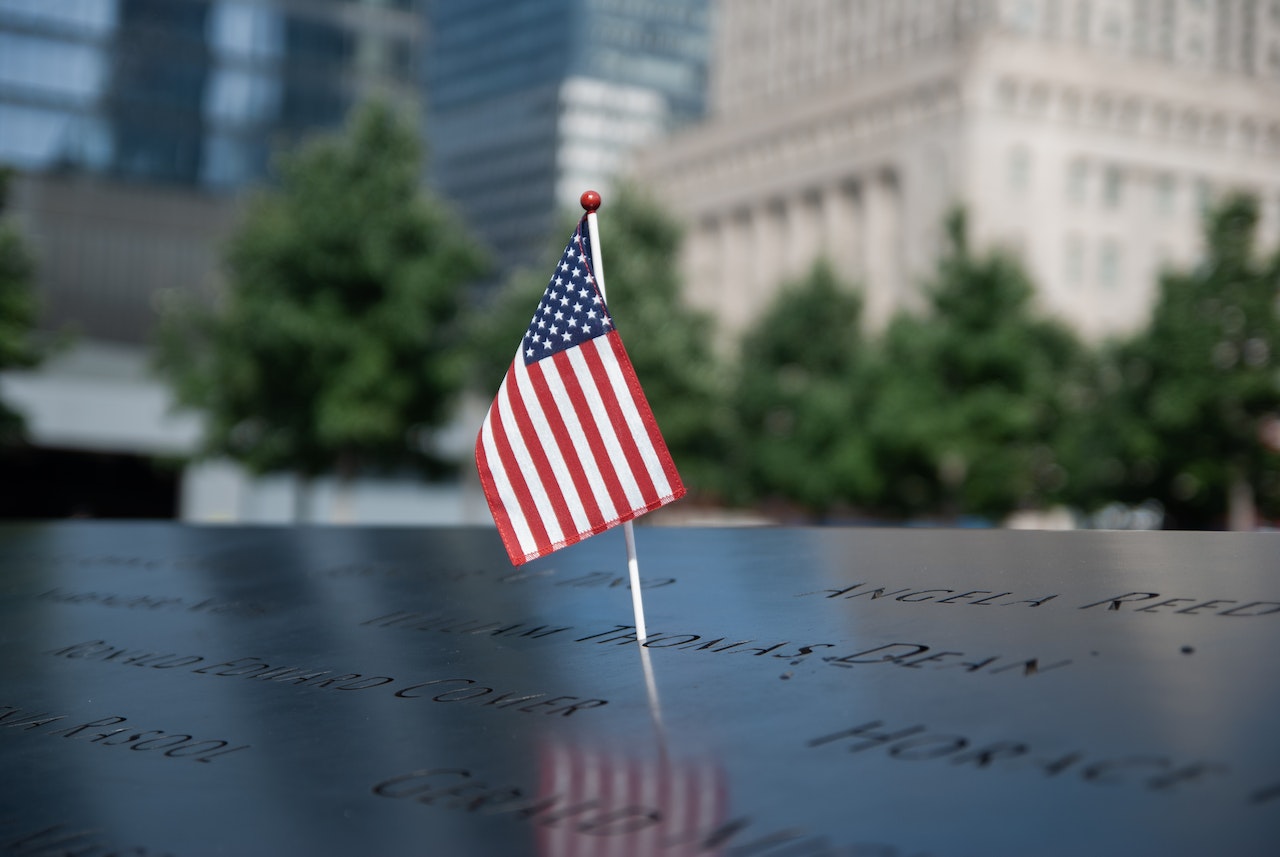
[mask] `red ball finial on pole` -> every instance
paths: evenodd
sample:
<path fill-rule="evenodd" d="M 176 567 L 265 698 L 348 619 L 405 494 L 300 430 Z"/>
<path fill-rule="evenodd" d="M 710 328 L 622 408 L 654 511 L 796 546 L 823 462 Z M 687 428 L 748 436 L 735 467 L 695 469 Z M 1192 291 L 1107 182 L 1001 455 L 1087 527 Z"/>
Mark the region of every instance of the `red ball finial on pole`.
<path fill-rule="evenodd" d="M 582 207 L 586 212 L 591 213 L 595 212 L 601 205 L 601 199 L 600 194 L 593 190 L 584 191 L 579 199 Z"/>

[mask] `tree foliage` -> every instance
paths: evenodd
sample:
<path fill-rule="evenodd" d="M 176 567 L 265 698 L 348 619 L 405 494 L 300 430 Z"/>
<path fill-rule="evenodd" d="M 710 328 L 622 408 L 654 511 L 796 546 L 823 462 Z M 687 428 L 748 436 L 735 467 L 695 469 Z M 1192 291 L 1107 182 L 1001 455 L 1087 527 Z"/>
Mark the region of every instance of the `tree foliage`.
<path fill-rule="evenodd" d="M 634 188 L 623 186 L 607 198 L 598 213 L 602 258 L 609 308 L 665 440 L 689 490 L 711 492 L 720 490 L 726 415 L 722 399 L 720 371 L 712 345 L 712 323 L 710 317 L 685 305 L 678 265 L 681 237 L 680 228 L 660 207 Z M 478 316 L 474 329 L 472 354 L 478 389 L 496 391 L 546 286 L 549 273 L 580 213 L 564 219 L 563 229 L 549 239 L 546 265 L 515 273 Z"/>
<path fill-rule="evenodd" d="M 1082 348 L 1062 325 L 1035 317 L 1032 307 L 1033 286 L 1018 261 L 999 251 L 978 255 L 969 248 L 964 213 L 956 210 L 947 221 L 949 244 L 926 291 L 927 310 L 923 315 L 901 314 L 893 319 L 882 341 L 874 397 L 863 419 L 871 436 L 883 488 L 875 504 L 881 511 L 902 515 L 979 515 L 995 520 L 1020 507 L 1044 505 L 1062 486 L 1065 474 L 1054 450 L 1057 428 L 1071 405 L 1064 382 L 1078 363 Z"/>
<path fill-rule="evenodd" d="M 1280 251 L 1265 259 L 1256 251 L 1257 200 L 1246 194 L 1232 194 L 1205 214 L 1205 259 L 1192 269 L 1164 273 L 1149 327 L 1117 350 L 1108 402 L 1115 455 L 1124 464 L 1114 472 L 1115 491 L 1131 498 L 1151 497 L 1160 501 L 1176 526 L 1201 528 L 1224 524 L 1233 487 L 1252 497 L 1271 516 L 1280 512 L 1280 444 L 1274 436 L 1280 413 Z"/>
<path fill-rule="evenodd" d="M 31 284 L 34 268 L 33 263 L 21 237 L 14 227 L 0 219 L 0 370 L 28 367 L 37 363 L 38 354 L 31 336 L 36 314 L 36 306 Z M 22 436 L 23 422 L 20 414 L 0 403 L 0 445 L 15 441 Z M 6 168 L 0 168 L 0 218 L 7 210 L 8 190 L 14 173 Z"/>
<path fill-rule="evenodd" d="M 485 259 L 449 211 L 420 190 L 422 148 L 411 124 L 376 102 L 356 111 L 342 134 L 318 139 L 279 159 L 279 187 L 258 193 L 225 250 L 227 287 L 213 307 L 188 304 L 168 316 L 162 329 L 159 366 L 170 376 L 181 402 L 206 412 L 206 452 L 230 456 L 257 472 L 284 470 L 310 475 L 375 463 L 425 461 L 408 430 L 441 425 L 463 381 L 459 324 L 462 289 L 482 273 Z"/>
<path fill-rule="evenodd" d="M 870 397 L 867 369 L 868 351 L 860 333 L 861 299 L 851 286 L 839 280 L 828 263 L 819 260 L 803 278 L 785 285 L 760 319 L 743 336 L 732 398 L 736 427 L 726 474 L 732 478 L 732 497 L 739 501 L 788 501 L 821 516 L 837 507 L 859 505 L 878 491 L 880 476 L 860 420 Z"/>

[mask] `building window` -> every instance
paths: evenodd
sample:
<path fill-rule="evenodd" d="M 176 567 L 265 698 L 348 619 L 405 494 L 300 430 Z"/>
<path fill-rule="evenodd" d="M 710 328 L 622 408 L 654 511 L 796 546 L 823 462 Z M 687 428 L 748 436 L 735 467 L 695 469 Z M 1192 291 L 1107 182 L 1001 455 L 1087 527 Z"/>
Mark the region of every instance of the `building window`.
<path fill-rule="evenodd" d="M 1197 210 L 1202 214 L 1208 211 L 1212 205 L 1214 200 L 1214 195 L 1212 186 L 1209 180 L 1204 178 L 1197 180 L 1195 187 L 1196 189 L 1196 198 Z"/>
<path fill-rule="evenodd" d="M 0 0 L 0 12 L 39 23 L 75 27 L 88 34 L 98 34 L 108 32 L 116 27 L 117 11 L 115 3 L 98 0 L 59 0 L 55 2 L 48 0 Z"/>
<path fill-rule="evenodd" d="M 216 53 L 225 56 L 233 56 L 251 59 L 276 59 L 282 56 L 284 48 L 284 24 L 278 12 L 263 6 L 249 5 L 239 2 L 217 4 L 212 10 L 207 25 L 207 38 Z"/>
<path fill-rule="evenodd" d="M 1071 234 L 1066 237 L 1064 248 L 1064 277 L 1067 284 L 1072 287 L 1078 287 L 1083 285 L 1085 265 L 1085 241 L 1079 234 Z"/>
<path fill-rule="evenodd" d="M 1080 97 L 1077 91 L 1070 89 L 1065 89 L 1061 95 L 1061 111 L 1064 118 L 1070 120 L 1074 120 L 1078 117 L 1080 109 Z"/>
<path fill-rule="evenodd" d="M 1046 36 L 1052 39 L 1059 37 L 1060 23 L 1060 0 L 1046 0 L 1044 16 L 1044 25 L 1043 29 Z"/>
<path fill-rule="evenodd" d="M 1037 0 L 1019 0 L 1010 11 L 1010 21 L 1014 31 L 1026 34 L 1032 34 L 1037 31 L 1039 22 L 1039 10 Z"/>
<path fill-rule="evenodd" d="M 1008 161 L 1008 177 L 1009 189 L 1016 193 L 1023 193 L 1029 188 L 1031 176 L 1031 154 L 1025 145 L 1014 146 L 1009 152 Z"/>
<path fill-rule="evenodd" d="M 1208 120 L 1206 131 L 1206 141 L 1211 144 L 1220 145 L 1224 143 L 1226 136 L 1226 119 L 1220 115 L 1215 115 Z"/>
<path fill-rule="evenodd" d="M 1000 106 L 1005 109 L 1011 110 L 1015 108 L 1017 103 L 1018 89 L 1017 84 L 1012 78 L 1002 78 L 997 85 L 997 95 Z"/>
<path fill-rule="evenodd" d="M 67 97 L 81 103 L 101 94 L 106 75 L 106 65 L 103 54 L 91 46 L 35 37 L 0 33 L 0 86 L 19 90 L 19 101 L 43 100 L 49 96 Z"/>
<path fill-rule="evenodd" d="M 0 162 L 16 165 L 22 168 L 37 169 L 45 167 L 58 158 L 61 145 L 69 136 L 68 132 L 73 124 L 73 115 L 64 111 L 0 104 L 0 158 Z"/>
<path fill-rule="evenodd" d="M 1135 52 L 1140 55 L 1148 53 L 1149 44 L 1149 19 L 1150 15 L 1149 0 L 1136 0 L 1133 11 L 1132 35 L 1132 43 Z"/>
<path fill-rule="evenodd" d="M 1087 44 L 1091 42 L 1091 31 L 1092 27 L 1091 16 L 1091 5 L 1090 0 L 1080 0 L 1076 9 L 1076 18 L 1075 23 L 1076 39 L 1082 43 Z"/>
<path fill-rule="evenodd" d="M 1068 168 L 1066 194 L 1068 202 L 1075 204 L 1082 204 L 1087 198 L 1088 164 L 1084 159 L 1078 159 L 1071 162 Z"/>
<path fill-rule="evenodd" d="M 1172 113 L 1168 106 L 1161 104 L 1157 104 L 1152 111 L 1152 127 L 1156 134 L 1163 135 L 1168 134 L 1172 126 Z"/>
<path fill-rule="evenodd" d="M 1107 290 L 1115 290 L 1120 286 L 1121 272 L 1121 247 L 1115 239 L 1104 239 L 1099 252 L 1099 260 L 1098 279 L 1101 286 Z"/>
<path fill-rule="evenodd" d="M 1173 57 L 1175 52 L 1176 18 L 1177 0 L 1162 0 L 1162 4 L 1159 23 L 1159 51 L 1162 56 L 1168 59 Z"/>
<path fill-rule="evenodd" d="M 1252 119 L 1245 119 L 1240 123 L 1239 130 L 1239 138 L 1240 146 L 1247 150 L 1252 150 L 1257 146 L 1258 132 L 1257 126 Z"/>
<path fill-rule="evenodd" d="M 1155 212 L 1162 217 L 1168 217 L 1173 215 L 1176 209 L 1176 180 L 1174 176 L 1169 174 L 1164 174 L 1157 177 L 1155 184 Z"/>
<path fill-rule="evenodd" d="M 1103 29 L 1103 36 L 1108 47 L 1119 47 L 1123 44 L 1124 38 L 1123 22 L 1118 15 L 1112 14 L 1106 18 Z"/>
<path fill-rule="evenodd" d="M 1123 172 L 1119 166 L 1111 165 L 1105 170 L 1103 180 L 1102 198 L 1104 206 L 1111 209 L 1119 208 L 1122 202 L 1124 179 Z"/>

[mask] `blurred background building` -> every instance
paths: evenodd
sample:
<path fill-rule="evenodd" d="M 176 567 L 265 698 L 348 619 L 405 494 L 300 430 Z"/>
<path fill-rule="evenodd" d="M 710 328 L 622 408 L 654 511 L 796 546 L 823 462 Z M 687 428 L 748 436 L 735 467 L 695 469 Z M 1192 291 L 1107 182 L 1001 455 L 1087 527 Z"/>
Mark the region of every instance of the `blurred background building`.
<path fill-rule="evenodd" d="M 11 205 L 36 260 L 42 329 L 70 333 L 72 343 L 35 372 L 14 373 L 3 381 L 6 399 L 26 412 L 33 449 L 9 465 L 5 481 L 31 486 L 27 515 L 139 513 L 139 507 L 118 485 L 133 485 L 149 516 L 174 515 L 182 504 L 179 488 L 200 491 L 176 469 L 150 465 L 152 455 L 181 455 L 193 449 L 200 429 L 195 420 L 170 414 L 168 390 L 148 371 L 148 346 L 157 315 L 157 299 L 169 289 L 210 289 L 217 278 L 219 245 L 237 217 L 237 193 L 267 177 L 272 149 L 341 123 L 352 105 L 372 94 L 421 110 L 421 69 L 426 28 L 422 11 L 407 0 L 0 0 L 0 162 L 21 170 Z"/>
<path fill-rule="evenodd" d="M 237 220 L 242 192 L 269 179 L 271 152 L 341 123 L 352 106 L 370 95 L 392 100 L 424 117 L 432 169 L 428 180 L 452 200 L 495 255 L 497 277 L 545 249 L 558 213 L 589 185 L 605 189 L 633 149 L 703 115 L 710 48 L 708 0 L 490 0 L 462 3 L 425 0 L 0 0 L 0 162 L 20 169 L 11 207 L 36 258 L 42 330 L 70 334 L 71 344 L 35 371 L 6 373 L 0 392 L 27 415 L 31 447 L 4 465 L 3 481 L 37 486 L 10 515 L 121 514 L 195 518 L 288 518 L 292 505 L 289 479 L 250 480 L 235 467 L 205 464 L 185 468 L 154 465 L 155 456 L 179 459 L 197 446 L 199 421 L 172 413 L 170 393 L 148 368 L 148 345 L 166 292 L 216 288 L 221 244 Z M 354 502 L 361 517 L 457 518 L 456 497 L 426 501 L 410 487 L 386 485 Z M 327 507 L 327 485 L 318 485 L 317 507 Z M 124 482 L 135 487 L 133 499 L 119 495 Z"/>
<path fill-rule="evenodd" d="M 1252 190 L 1263 200 L 1263 237 L 1268 246 L 1280 236 L 1280 2 L 1273 0 L 847 0 L 719 2 L 709 122 L 649 151 L 637 174 L 687 221 L 686 269 L 693 299 L 737 331 L 760 311 L 783 278 L 798 275 L 820 254 L 864 288 L 870 324 L 882 324 L 896 308 L 912 305 L 940 247 L 943 213 L 955 203 L 967 206 L 972 240 L 980 246 L 1001 245 L 1020 255 L 1040 288 L 1043 306 L 1092 338 L 1133 330 L 1146 320 L 1160 266 L 1197 259 L 1201 209 L 1228 187 Z"/>
<path fill-rule="evenodd" d="M 329 0 L 0 0 L 0 162 L 22 170 L 11 207 L 35 255 L 43 331 L 71 331 L 74 342 L 37 370 L 0 376 L 0 395 L 27 414 L 32 446 L 0 479 L 33 487 L 23 514 L 175 514 L 192 519 L 288 519 L 287 481 L 251 481 L 233 467 L 155 465 L 195 449 L 199 421 L 171 413 L 169 392 L 148 370 L 148 344 L 161 294 L 216 287 L 220 244 L 237 220 L 242 192 L 268 179 L 271 151 L 341 122 L 354 104 L 375 93 L 422 115 L 430 154 L 428 182 L 445 195 L 494 252 L 498 276 L 532 261 L 557 237 L 554 218 L 588 185 L 607 191 L 620 172 L 629 172 L 685 223 L 683 272 L 692 302 L 713 312 L 727 336 L 744 330 L 782 282 L 824 255 L 863 289 L 870 325 L 919 302 L 919 284 L 941 249 L 943 213 L 956 202 L 967 206 L 973 243 L 1006 247 L 1024 259 L 1048 309 L 1094 339 L 1135 329 L 1147 318 L 1160 265 L 1192 263 L 1199 255 L 1201 210 L 1218 192 L 1241 186 L 1262 198 L 1264 244 L 1280 240 L 1280 0 Z M 460 520 L 457 497 L 386 486 L 356 512 L 361 519 Z M 140 503 L 125 510 L 119 484 L 131 484 Z"/>
<path fill-rule="evenodd" d="M 478 236 L 492 248 L 500 274 L 544 254 L 559 210 L 575 210 L 582 190 L 593 187 L 607 194 L 613 180 L 635 150 L 704 115 L 710 50 L 709 0 L 471 0 L 465 3 L 434 0 L 429 4 L 428 117 L 432 183 L 459 206 Z"/>

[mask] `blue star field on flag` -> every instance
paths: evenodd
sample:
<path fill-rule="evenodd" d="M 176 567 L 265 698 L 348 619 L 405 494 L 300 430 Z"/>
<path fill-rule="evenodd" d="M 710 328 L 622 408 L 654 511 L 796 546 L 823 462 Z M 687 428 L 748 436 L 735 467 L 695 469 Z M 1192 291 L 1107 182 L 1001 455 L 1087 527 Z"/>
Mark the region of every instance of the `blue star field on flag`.
<path fill-rule="evenodd" d="M 592 263 L 584 218 L 579 223 L 551 277 L 547 288 L 522 342 L 521 353 L 526 365 L 579 345 L 612 329 L 613 324 L 592 272 Z"/>

